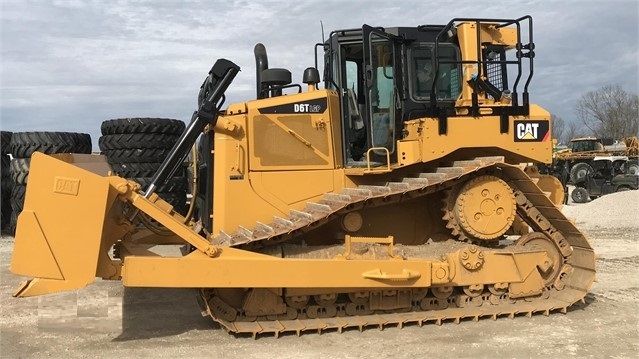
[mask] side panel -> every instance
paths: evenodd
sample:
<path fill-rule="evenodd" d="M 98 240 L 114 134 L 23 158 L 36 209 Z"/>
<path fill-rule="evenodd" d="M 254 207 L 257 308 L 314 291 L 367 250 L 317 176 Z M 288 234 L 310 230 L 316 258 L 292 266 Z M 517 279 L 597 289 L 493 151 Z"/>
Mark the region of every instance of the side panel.
<path fill-rule="evenodd" d="M 339 102 L 336 92 L 319 90 L 292 95 L 288 95 L 248 102 L 245 114 L 221 116 L 215 129 L 215 164 L 214 174 L 213 235 L 218 235 L 222 231 L 228 233 L 237 231 L 239 227 L 254 228 L 257 222 L 270 223 L 274 216 L 287 217 L 291 209 L 302 210 L 308 201 L 318 200 L 324 193 L 332 192 L 342 175 L 337 176 L 335 170 L 343 164 L 340 136 L 334 142 L 334 135 L 342 130 L 339 121 Z"/>
<path fill-rule="evenodd" d="M 468 117 L 452 117 L 448 119 L 448 135 L 438 135 L 438 119 L 425 119 L 422 125 L 422 161 L 427 162 L 442 158 L 456 151 L 467 151 L 472 152 L 470 157 L 481 156 L 492 156 L 496 155 L 505 156 L 508 163 L 534 162 L 550 163 L 552 159 L 552 143 L 550 129 L 550 116 L 547 111 L 536 105 L 530 105 L 530 117 L 510 117 L 509 122 L 509 132 L 500 134 L 500 120 L 498 116 L 483 116 L 478 118 Z"/>
<path fill-rule="evenodd" d="M 251 171 L 262 171 L 326 169 L 335 169 L 332 133 L 332 119 L 329 102 L 337 102 L 337 96 L 329 96 L 331 92 L 323 90 L 291 95 L 281 96 L 248 103 L 248 130 L 250 134 L 249 159 Z"/>
<path fill-rule="evenodd" d="M 248 146 L 246 128 L 246 116 L 242 115 L 220 118 L 216 129 L 215 138 L 214 167 L 213 174 L 214 178 L 213 197 L 213 235 L 217 236 L 221 231 L 228 232 L 235 232 L 240 225 L 252 228 L 256 221 L 282 214 L 270 203 L 256 193 L 251 184 L 248 168 Z M 234 131 L 225 131 L 218 127 L 227 121 L 236 124 Z"/>
<path fill-rule="evenodd" d="M 303 207 L 305 202 L 316 199 L 325 193 L 334 191 L 333 180 L 333 171 L 296 171 L 274 172 L 270 171 L 268 172 L 252 172 L 250 178 L 252 187 L 259 194 L 273 204 L 279 203 L 283 207 L 287 209 L 283 210 L 288 214 L 288 206 Z"/>

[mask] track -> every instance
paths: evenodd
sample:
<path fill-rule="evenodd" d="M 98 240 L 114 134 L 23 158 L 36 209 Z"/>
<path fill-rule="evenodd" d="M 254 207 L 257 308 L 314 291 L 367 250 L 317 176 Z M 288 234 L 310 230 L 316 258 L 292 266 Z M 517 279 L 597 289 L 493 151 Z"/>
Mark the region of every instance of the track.
<path fill-rule="evenodd" d="M 303 211 L 294 211 L 286 218 L 275 218 L 271 224 L 258 223 L 253 229 L 242 228 L 233 234 L 221 234 L 212 241 L 217 245 L 248 248 L 282 243 L 348 212 L 366 207 L 394 204 L 447 189 L 480 174 L 498 172 L 514 191 L 518 215 L 537 233 L 543 233 L 559 254 L 560 269 L 558 274 L 539 296 L 516 299 L 510 298 L 506 290 L 489 286 L 470 292 L 468 288 L 454 287 L 451 292 L 438 289 L 400 288 L 384 294 L 391 297 L 410 297 L 411 306 L 396 312 L 370 310 L 366 301 L 350 297 L 345 293 L 331 293 L 329 300 L 317 298 L 309 304 L 288 306 L 286 314 L 279 316 L 251 317 L 242 314 L 228 315 L 227 304 L 217 296 L 214 290 L 204 289 L 200 292 L 204 311 L 232 333 L 269 334 L 277 335 L 287 332 L 299 333 L 306 331 L 342 330 L 348 328 L 399 326 L 414 324 L 440 323 L 444 321 L 458 322 L 465 319 L 508 317 L 524 314 L 528 316 L 536 313 L 565 312 L 571 305 L 583 301 L 595 278 L 595 255 L 586 238 L 561 212 L 521 169 L 504 163 L 502 157 L 485 157 L 467 161 L 458 161 L 447 167 L 439 167 L 405 178 L 399 182 L 390 182 L 383 186 L 362 186 L 344 189 L 340 194 L 327 194 L 318 203 L 308 203 Z"/>
<path fill-rule="evenodd" d="M 455 161 L 452 166 L 431 168 L 428 172 L 422 172 L 395 182 L 389 182 L 384 185 L 362 185 L 355 188 L 344 188 L 341 193 L 326 193 L 323 199 L 317 202 L 309 202 L 303 210 L 291 210 L 287 219 L 275 216 L 273 222 L 266 224 L 257 222 L 252 229 L 241 227 L 235 233 L 229 234 L 223 232 L 211 241 L 215 245 L 248 248 L 277 244 L 314 229 L 343 214 L 364 208 L 398 203 L 448 189 L 456 184 L 464 181 L 474 174 L 496 168 L 497 164 L 503 163 L 504 157 L 480 157 L 467 161 Z"/>

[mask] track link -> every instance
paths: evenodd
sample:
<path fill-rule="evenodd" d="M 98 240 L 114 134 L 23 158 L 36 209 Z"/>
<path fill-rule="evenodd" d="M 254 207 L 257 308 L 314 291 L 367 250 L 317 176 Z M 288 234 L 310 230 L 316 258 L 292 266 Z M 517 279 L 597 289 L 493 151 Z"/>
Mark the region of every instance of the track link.
<path fill-rule="evenodd" d="M 415 303 L 409 312 L 384 313 L 375 313 L 359 315 L 349 315 L 345 309 L 347 304 L 338 305 L 332 310 L 336 315 L 329 317 L 310 318 L 301 314 L 296 319 L 278 319 L 265 317 L 252 320 L 242 320 L 230 321 L 217 317 L 212 318 L 229 332 L 239 334 L 250 334 L 255 338 L 262 335 L 271 335 L 278 336 L 284 333 L 294 333 L 299 336 L 304 332 L 316 332 L 320 334 L 326 331 L 336 331 L 341 332 L 347 329 L 354 328 L 360 331 L 370 328 L 402 327 L 406 325 L 417 325 L 422 326 L 428 324 L 440 325 L 446 322 L 459 323 L 464 320 L 476 321 L 483 319 L 513 318 L 517 316 L 523 316 L 530 317 L 536 314 L 548 315 L 554 312 L 566 313 L 568 308 L 576 303 L 559 296 L 555 293 L 545 292 L 541 297 L 514 300 L 508 299 L 506 295 L 499 297 L 495 297 L 491 294 L 485 293 L 478 297 L 472 298 L 462 294 L 454 295 L 444 300 L 431 296 Z M 199 298 L 203 301 L 210 301 L 211 297 L 209 293 L 202 291 Z M 424 310 L 422 302 L 431 303 L 432 308 Z M 583 295 L 577 302 L 586 303 Z M 206 313 L 211 314 L 210 308 Z"/>

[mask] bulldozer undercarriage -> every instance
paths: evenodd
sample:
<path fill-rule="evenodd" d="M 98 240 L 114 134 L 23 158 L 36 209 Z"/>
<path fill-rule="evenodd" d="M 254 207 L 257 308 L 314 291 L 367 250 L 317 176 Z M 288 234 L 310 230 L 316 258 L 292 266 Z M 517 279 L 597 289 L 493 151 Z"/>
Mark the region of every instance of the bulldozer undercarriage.
<path fill-rule="evenodd" d="M 380 186 L 363 185 L 356 188 L 347 188 L 338 194 L 326 194 L 320 202 L 309 203 L 303 211 L 292 211 L 288 218 L 275 218 L 272 224 L 258 223 L 254 229 L 241 228 L 233 234 L 222 233 L 211 241 L 218 246 L 248 249 L 284 258 L 339 258 L 346 259 L 369 258 L 395 260 L 425 256 L 448 263 L 451 277 L 461 272 L 469 273 L 472 279 L 461 283 L 434 284 L 429 287 L 313 288 L 206 288 L 200 290 L 199 300 L 204 315 L 208 315 L 230 332 L 256 335 L 292 332 L 338 330 L 353 328 L 417 325 L 484 318 L 510 317 L 558 311 L 564 313 L 573 304 L 583 301 L 594 279 L 595 267 L 594 253 L 583 234 L 564 216 L 551 200 L 520 168 L 505 164 L 502 157 L 483 157 L 468 161 L 456 161 L 450 166 L 432 168 Z M 441 233 L 431 233 L 429 241 L 393 246 L 393 238 L 364 238 L 347 236 L 342 245 L 308 246 L 295 240 L 303 234 L 320 227 L 337 218 L 342 218 L 342 226 L 347 232 L 361 228 L 363 219 L 357 214 L 371 207 L 383 207 L 393 211 L 393 206 L 442 192 L 442 221 L 454 239 L 442 238 Z M 412 273 L 406 269 L 402 274 L 366 273 L 362 275 L 389 281 L 410 281 Z M 502 281 L 491 273 L 481 276 L 481 269 L 520 273 L 521 283 Z M 496 264 L 504 255 L 514 258 L 511 264 Z M 526 255 L 535 255 L 533 264 L 523 265 Z"/>

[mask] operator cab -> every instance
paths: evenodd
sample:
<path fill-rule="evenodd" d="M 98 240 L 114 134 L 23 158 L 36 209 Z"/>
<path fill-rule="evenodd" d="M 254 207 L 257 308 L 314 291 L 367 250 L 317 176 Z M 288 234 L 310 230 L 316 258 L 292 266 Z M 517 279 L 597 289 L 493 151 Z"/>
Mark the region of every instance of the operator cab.
<path fill-rule="evenodd" d="M 573 152 L 580 152 L 601 151 L 605 150 L 603 143 L 600 139 L 594 138 L 577 138 L 579 139 L 574 139 L 570 141 L 570 147 Z"/>
<path fill-rule="evenodd" d="M 337 91 L 341 99 L 344 161 L 346 167 L 363 167 L 369 164 L 396 164 L 398 159 L 396 144 L 404 135 L 404 122 L 422 118 L 438 118 L 439 134 L 446 135 L 448 118 L 456 116 L 467 116 L 480 117 L 486 113 L 479 111 L 479 106 L 492 108 L 490 114 L 502 116 L 501 133 L 508 133 L 508 115 L 528 115 L 527 85 L 532 75 L 532 67 L 524 90 L 523 105 L 517 103 L 516 92 L 511 106 L 490 106 L 506 97 L 509 101 L 521 77 L 521 58 L 529 56 L 523 49 L 531 44 L 521 45 L 519 57 L 515 62 L 506 60 L 506 50 L 514 48 L 509 45 L 483 43 L 464 50 L 478 53 L 463 56 L 454 19 L 447 25 L 383 28 L 365 25 L 360 29 L 339 30 L 331 33 L 324 45 L 325 88 Z M 509 84 L 507 65 L 519 65 L 515 82 Z M 463 69 L 466 64 L 472 64 L 475 78 L 464 77 Z M 509 26 L 522 20 L 506 20 L 497 26 Z M 467 19 L 463 21 L 475 22 L 477 30 L 484 25 L 478 19 Z"/>
<path fill-rule="evenodd" d="M 419 31 L 415 28 L 396 28 L 380 29 L 364 25 L 363 29 L 345 30 L 333 32 L 326 46 L 325 61 L 326 77 L 326 88 L 338 91 L 342 99 L 342 112 L 344 120 L 345 162 L 347 167 L 363 166 L 366 162 L 366 152 L 370 149 L 371 161 L 384 163 L 388 157 L 392 163 L 396 162 L 396 141 L 401 138 L 402 122 L 424 116 L 429 111 L 433 92 L 439 105 L 452 108 L 461 91 L 460 63 L 459 47 L 451 43 L 440 43 L 440 56 L 444 60 L 435 79 L 435 37 L 443 27 L 430 27 L 424 31 Z"/>

